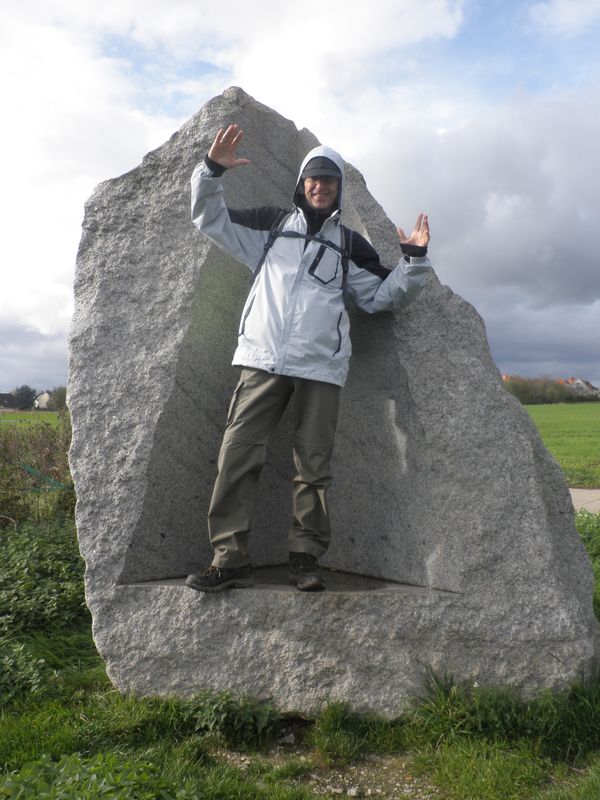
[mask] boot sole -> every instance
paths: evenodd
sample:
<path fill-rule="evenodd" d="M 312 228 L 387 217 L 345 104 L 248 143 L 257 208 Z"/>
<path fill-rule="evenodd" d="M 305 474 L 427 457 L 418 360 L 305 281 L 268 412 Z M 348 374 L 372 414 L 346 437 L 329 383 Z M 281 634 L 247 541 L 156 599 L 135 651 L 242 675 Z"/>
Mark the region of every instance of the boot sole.
<path fill-rule="evenodd" d="M 254 580 L 251 576 L 250 578 L 235 578 L 213 586 L 208 586 L 196 583 L 194 580 L 186 579 L 185 585 L 200 592 L 215 593 L 234 588 L 251 588 L 254 584 Z"/>
<path fill-rule="evenodd" d="M 297 587 L 299 591 L 313 592 L 325 590 L 325 586 L 321 577 L 315 574 L 309 574 L 301 577 L 299 576 L 290 575 L 290 582 Z"/>

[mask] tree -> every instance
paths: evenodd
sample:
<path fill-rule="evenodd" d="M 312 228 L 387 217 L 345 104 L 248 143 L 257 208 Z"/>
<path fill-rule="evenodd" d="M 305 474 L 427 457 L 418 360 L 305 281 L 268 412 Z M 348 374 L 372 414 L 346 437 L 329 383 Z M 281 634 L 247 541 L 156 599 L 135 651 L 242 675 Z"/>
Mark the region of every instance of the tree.
<path fill-rule="evenodd" d="M 56 387 L 50 392 L 51 396 L 48 407 L 52 410 L 57 411 L 61 411 L 66 409 L 66 387 L 60 386 L 61 387 Z"/>
<path fill-rule="evenodd" d="M 37 391 L 28 385 L 23 385 L 14 389 L 14 394 L 18 404 L 18 408 L 21 410 L 27 410 L 32 408 L 35 398 L 37 395 Z"/>

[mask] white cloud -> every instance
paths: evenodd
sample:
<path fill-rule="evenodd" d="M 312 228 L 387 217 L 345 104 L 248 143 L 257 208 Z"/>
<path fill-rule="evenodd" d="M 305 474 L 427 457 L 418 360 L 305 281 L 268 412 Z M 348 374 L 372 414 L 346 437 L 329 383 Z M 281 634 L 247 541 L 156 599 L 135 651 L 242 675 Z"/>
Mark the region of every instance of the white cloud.
<path fill-rule="evenodd" d="M 504 106 L 480 111 L 471 121 L 443 134 L 416 130 L 409 124 L 386 130 L 387 152 L 381 137 L 364 161 L 377 196 L 389 199 L 386 205 L 389 214 L 405 228 L 420 209 L 428 210 L 432 227 L 432 249 L 442 278 L 462 292 L 484 286 L 488 289 L 517 286 L 538 305 L 557 303 L 590 303 L 600 297 L 597 254 L 600 250 L 600 230 L 596 222 L 597 189 L 590 177 L 600 172 L 600 155 L 595 144 L 600 137 L 600 118 L 590 112 L 600 101 L 597 93 L 583 92 L 552 98 L 521 97 Z M 393 158 L 380 156 L 393 151 Z"/>
<path fill-rule="evenodd" d="M 3 223 L 2 258 L 6 268 L 0 300 L 0 317 L 5 321 L 18 320 L 46 333 L 64 331 L 68 325 L 73 268 L 85 200 L 99 180 L 133 167 L 145 150 L 160 144 L 173 129 L 172 121 L 146 116 L 132 107 L 133 87 L 116 61 L 104 58 L 89 38 L 76 38 L 65 28 L 15 20 L 3 27 L 0 68 L 6 79 L 3 100 L 3 124 L 0 128 L 0 146 L 5 156 L 3 167 L 4 190 L 0 198 L 0 213 Z"/>
<path fill-rule="evenodd" d="M 462 20 L 464 0 L 404 0 L 400 3 L 390 3 L 385 0 L 373 0 L 367 4 L 360 0 L 331 0 L 328 4 L 315 0 L 283 4 L 278 0 L 259 0 L 251 4 L 243 0 L 230 0 L 225 8 L 220 4 L 202 0 L 105 0 L 101 4 L 91 0 L 56 0 L 49 4 L 44 0 L 22 0 L 12 13 L 24 19 L 35 19 L 44 23 L 59 24 L 99 33 L 125 35 L 132 40 L 149 46 L 188 47 L 197 52 L 203 48 L 223 43 L 233 52 L 259 41 L 263 46 L 263 58 L 270 45 L 276 46 L 282 41 L 302 47 L 303 57 L 309 58 L 311 52 L 342 52 L 371 53 L 402 44 L 418 42 L 431 37 L 454 35 Z M 287 49 L 288 58 L 294 51 Z"/>
<path fill-rule="evenodd" d="M 544 32 L 561 35 L 572 36 L 584 33 L 600 21 L 600 0 L 549 0 L 545 2 L 535 3 L 530 9 L 530 16 L 534 24 Z"/>

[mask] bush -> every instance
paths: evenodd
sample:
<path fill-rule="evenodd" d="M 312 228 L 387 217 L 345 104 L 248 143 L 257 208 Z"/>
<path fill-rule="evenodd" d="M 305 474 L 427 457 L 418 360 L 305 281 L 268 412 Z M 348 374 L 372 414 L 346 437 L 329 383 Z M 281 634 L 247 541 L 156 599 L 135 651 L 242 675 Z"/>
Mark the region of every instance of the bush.
<path fill-rule="evenodd" d="M 233 748 L 261 748 L 272 742 L 280 731 L 283 720 L 282 715 L 269 704 L 260 702 L 244 696 L 235 696 L 229 692 L 215 693 L 202 693 L 193 700 L 191 715 L 195 722 L 195 728 L 198 732 L 213 733 L 221 737 L 227 746 Z"/>
<path fill-rule="evenodd" d="M 42 421 L 22 423 L 18 421 L 3 425 L 0 430 L 0 528 L 32 520 L 72 518 L 74 513 L 75 496 L 68 463 L 68 454 L 71 438 L 70 416 L 65 412 L 59 414 L 56 426 Z"/>
<path fill-rule="evenodd" d="M 89 618 L 85 602 L 83 583 L 83 563 L 78 550 L 73 523 L 46 523 L 39 525 L 24 524 L 15 530 L 5 529 L 0 531 L 0 546 L 3 557 L 0 563 L 0 636 L 14 635 L 51 626 L 65 628 L 77 620 Z"/>

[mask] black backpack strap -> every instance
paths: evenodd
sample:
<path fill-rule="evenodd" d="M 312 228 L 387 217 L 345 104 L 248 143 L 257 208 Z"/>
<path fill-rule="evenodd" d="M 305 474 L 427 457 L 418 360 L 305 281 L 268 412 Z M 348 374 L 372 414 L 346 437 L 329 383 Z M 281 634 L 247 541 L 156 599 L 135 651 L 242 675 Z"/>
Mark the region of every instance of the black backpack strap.
<path fill-rule="evenodd" d="M 349 261 L 351 256 L 353 235 L 353 230 L 341 224 L 342 236 L 342 265 L 344 276 L 347 274 L 349 266 Z"/>
<path fill-rule="evenodd" d="M 353 230 L 341 224 L 342 240 L 342 255 L 341 259 L 343 275 L 342 276 L 342 290 L 345 308 L 349 309 L 349 302 L 347 292 L 347 276 L 352 249 Z"/>
<path fill-rule="evenodd" d="M 281 209 L 271 227 L 269 231 L 268 237 L 264 247 L 263 252 L 254 272 L 255 278 L 257 277 L 263 265 L 267 255 L 277 236 L 282 235 L 282 230 L 288 218 L 293 212 Z"/>

